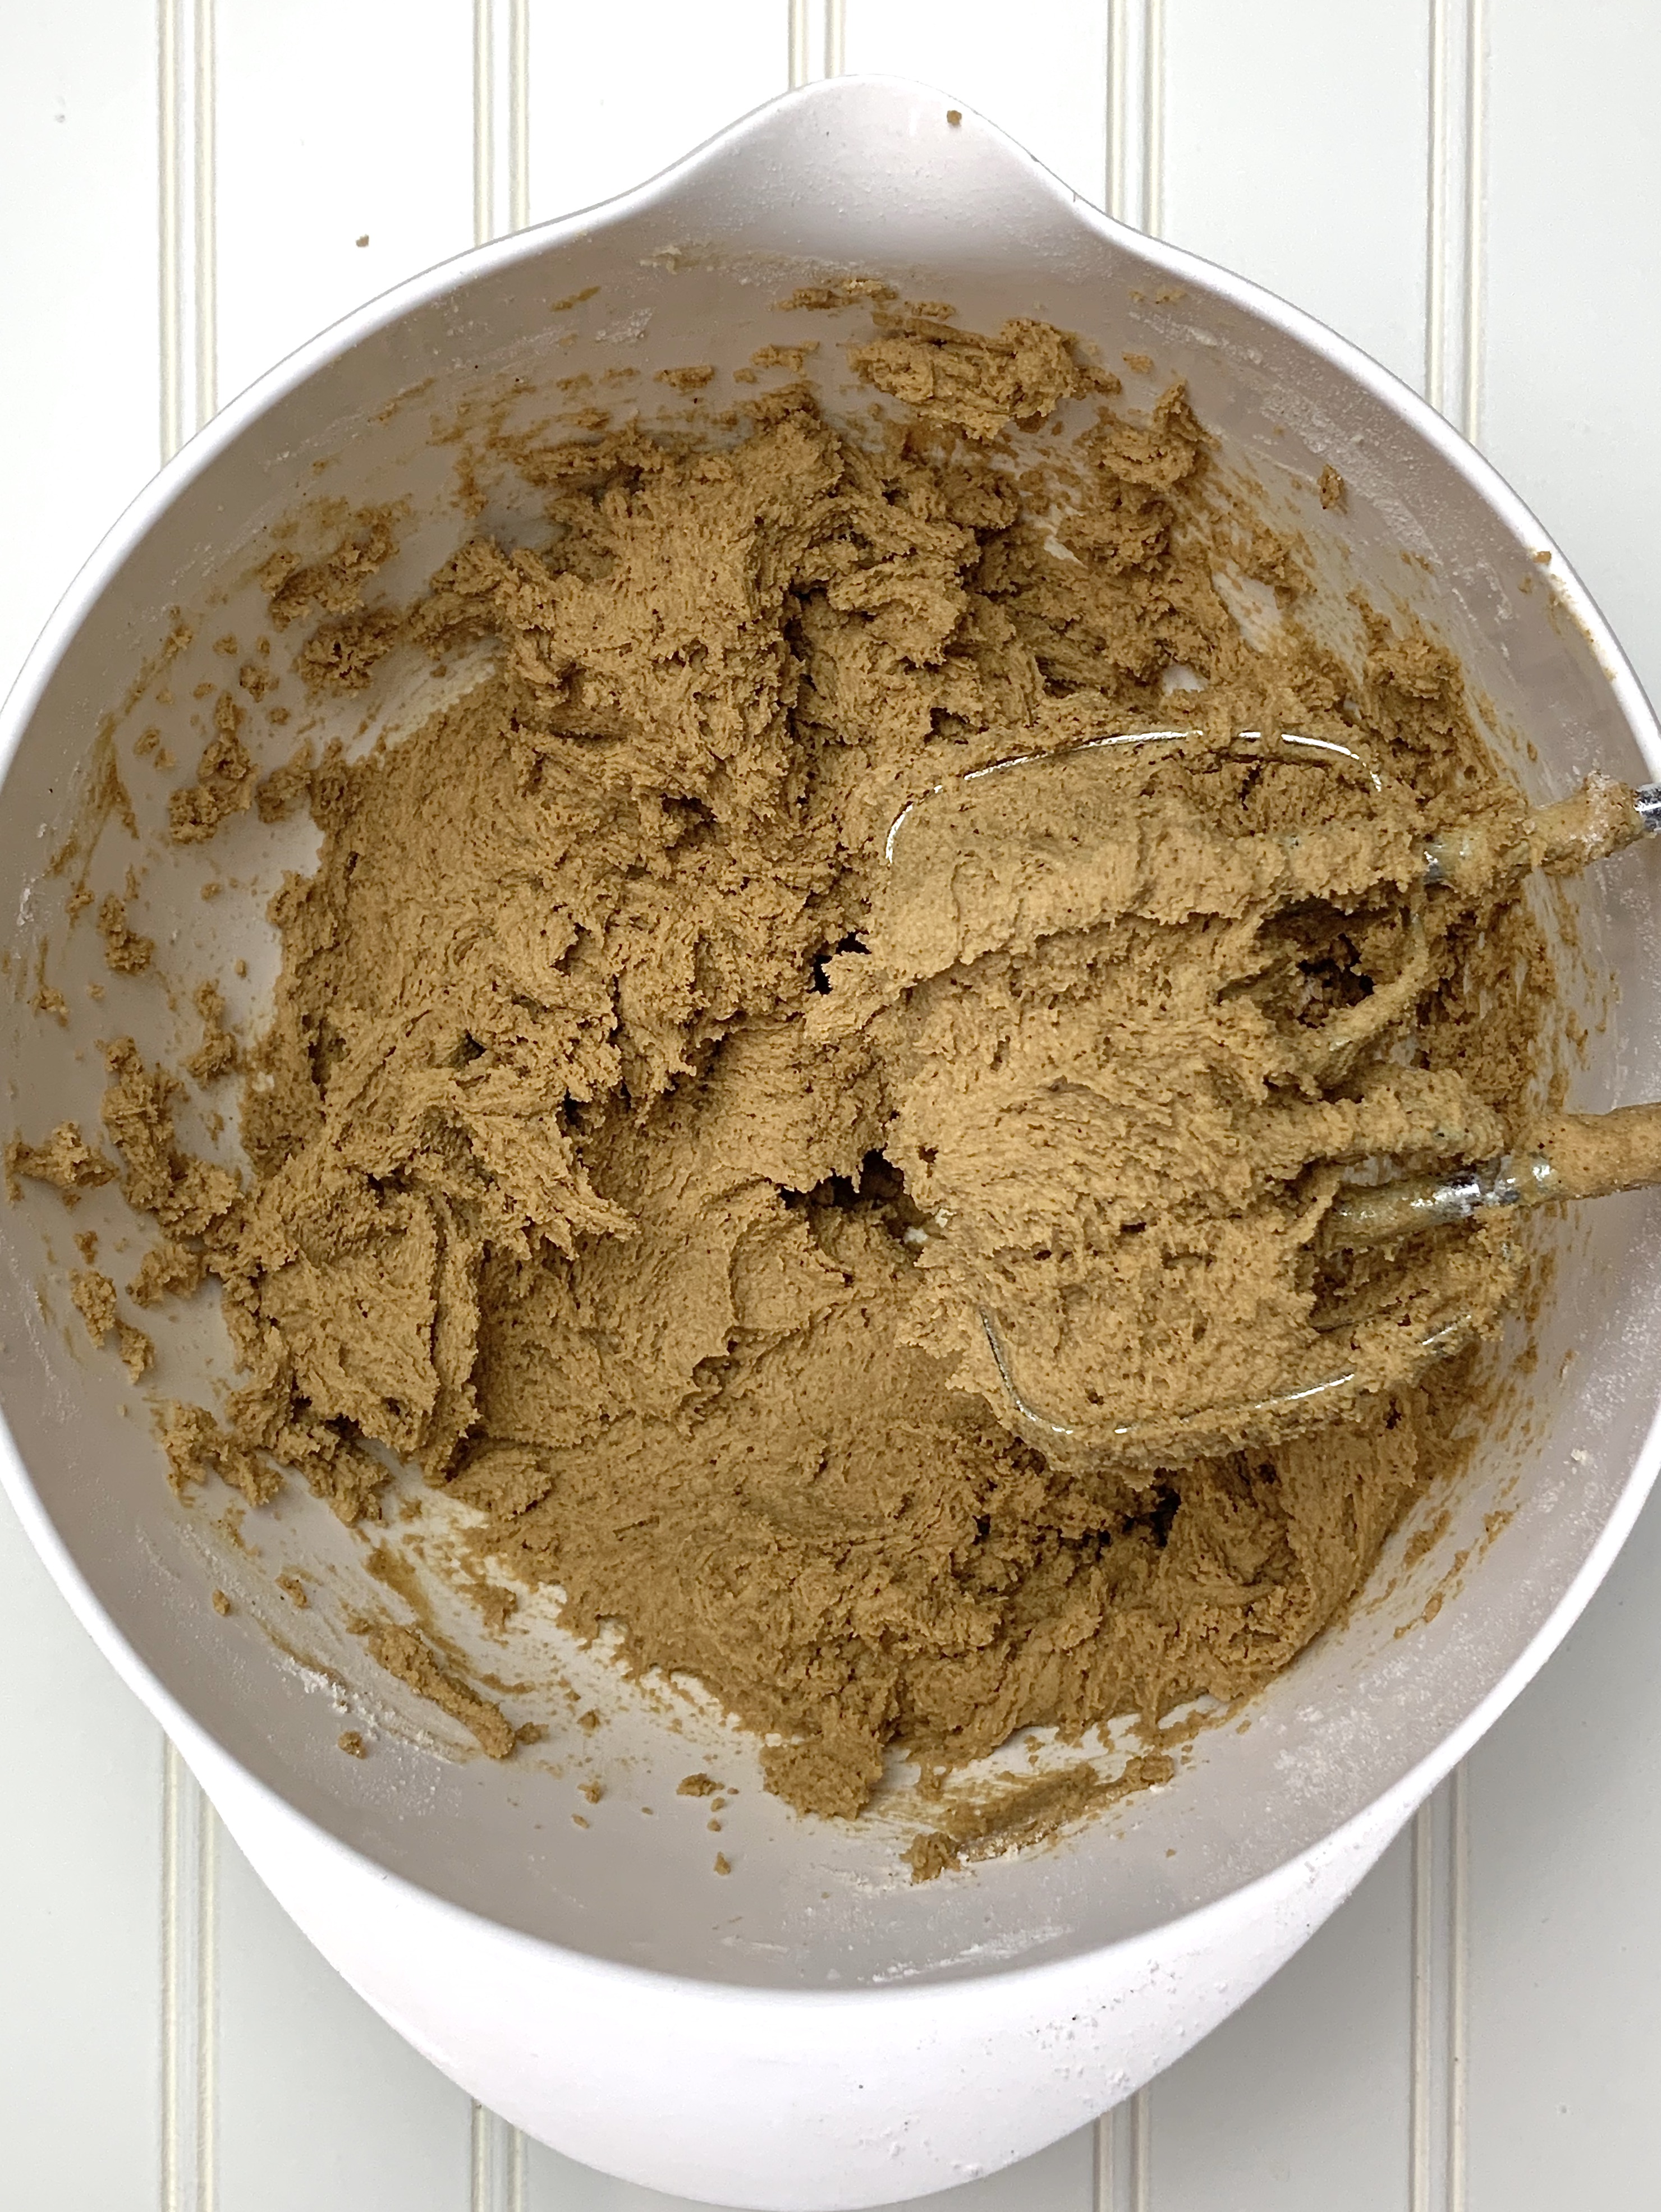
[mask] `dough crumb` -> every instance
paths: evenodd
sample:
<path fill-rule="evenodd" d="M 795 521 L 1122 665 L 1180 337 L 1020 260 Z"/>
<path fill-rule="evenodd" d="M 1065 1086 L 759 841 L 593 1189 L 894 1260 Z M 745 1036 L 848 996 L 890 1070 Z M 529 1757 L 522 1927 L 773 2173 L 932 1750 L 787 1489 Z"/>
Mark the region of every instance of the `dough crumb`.
<path fill-rule="evenodd" d="M 727 1875 L 731 1874 L 733 1870 L 732 1863 L 725 1853 L 716 1852 L 713 1864 L 713 1870 L 718 1875 Z"/>
<path fill-rule="evenodd" d="M 192 1487 L 214 1473 L 239 1491 L 251 1505 L 269 1503 L 283 1487 L 283 1475 L 258 1453 L 220 1428 L 213 1415 L 205 1409 L 186 1402 L 171 1401 L 158 1408 L 158 1433 L 167 1463 L 171 1485 L 179 1496 L 187 1495 Z"/>
<path fill-rule="evenodd" d="M 118 1320 L 115 1325 L 118 1355 L 131 1380 L 136 1382 L 154 1365 L 154 1346 L 145 1332 L 123 1321 Z"/>
<path fill-rule="evenodd" d="M 189 1297 L 204 1281 L 207 1270 L 206 1255 L 202 1250 L 172 1239 L 164 1239 L 145 1254 L 128 1286 L 129 1294 L 140 1307 L 153 1308 L 169 1296 Z"/>
<path fill-rule="evenodd" d="M 276 1584 L 298 1609 L 307 1609 L 309 1604 L 308 1594 L 302 1578 L 295 1572 L 289 1571 L 279 1574 L 276 1578 Z"/>
<path fill-rule="evenodd" d="M 714 1796 L 721 1786 L 706 1773 L 701 1771 L 686 1776 L 677 1785 L 677 1795 L 695 1798 Z"/>
<path fill-rule="evenodd" d="M 372 1656 L 385 1669 L 468 1729 L 489 1757 L 501 1760 L 511 1757 L 517 1743 L 514 1729 L 497 1706 L 453 1679 L 418 1634 L 407 1627 L 386 1626 L 372 1631 L 366 1640 Z"/>
<path fill-rule="evenodd" d="M 99 907 L 98 928 L 104 943 L 106 963 L 113 973 L 131 975 L 142 973 L 150 966 L 155 951 L 154 939 L 136 933 L 128 926 L 125 897 L 113 892 L 106 896 Z"/>
<path fill-rule="evenodd" d="M 289 548 L 275 553 L 259 572 L 259 582 L 267 595 L 272 622 L 280 631 L 313 613 L 339 616 L 362 607 L 364 587 L 396 550 L 394 508 L 384 506 L 367 507 L 355 514 L 329 553 L 310 563 Z"/>
<path fill-rule="evenodd" d="M 358 1730 L 350 1729 L 341 1732 L 337 1740 L 338 1748 L 350 1757 L 362 1760 L 367 1757 L 367 1748 L 363 1736 Z"/>
<path fill-rule="evenodd" d="M 716 370 L 709 364 L 696 364 L 666 368 L 656 372 L 656 380 L 681 392 L 689 392 L 702 389 L 713 380 Z"/>
<path fill-rule="evenodd" d="M 295 670 L 312 690 L 350 694 L 366 689 L 380 661 L 392 651 L 402 635 L 403 624 L 395 609 L 374 607 L 336 617 L 313 631 L 296 657 Z"/>
<path fill-rule="evenodd" d="M 161 1228 L 173 1237 L 200 1236 L 221 1224 L 239 1204 L 239 1180 L 228 1170 L 180 1151 L 176 1142 L 171 1103 L 179 1087 L 162 1069 L 147 1069 L 132 1038 L 120 1038 L 105 1048 L 106 1066 L 112 1079 L 104 1094 L 101 1112 L 106 1131 L 123 1160 L 122 1189 L 131 1206 L 153 1214 Z"/>
<path fill-rule="evenodd" d="M 863 302 L 884 307 L 899 297 L 897 289 L 882 279 L 850 274 L 831 283 L 801 287 L 774 303 L 777 308 L 787 311 L 802 309 L 825 312 L 844 309 Z"/>
<path fill-rule="evenodd" d="M 203 1038 L 198 1048 L 184 1063 L 195 1081 L 205 1086 L 234 1072 L 240 1066 L 240 1054 L 236 1036 L 225 1026 L 226 1001 L 216 984 L 206 980 L 197 987 L 192 1000 L 203 1024 Z"/>
<path fill-rule="evenodd" d="M 493 1633 L 501 1635 L 519 1607 L 519 1598 L 515 1592 L 502 1585 L 471 1577 L 466 1586 L 487 1628 Z"/>
<path fill-rule="evenodd" d="M 1096 374 L 1074 357 L 1068 336 L 1050 325 L 1025 319 L 1009 319 L 994 337 L 936 327 L 919 319 L 901 319 L 892 333 L 849 349 L 849 359 L 860 380 L 904 403 L 922 419 L 957 430 L 979 443 L 995 440 L 1013 424 L 1033 428 L 1062 404 L 1099 388 Z"/>
<path fill-rule="evenodd" d="M 807 359 L 818 350 L 818 341 L 809 341 L 796 344 L 766 344 L 754 350 L 750 356 L 751 366 L 757 369 L 781 368 L 799 377 L 802 374 Z"/>
<path fill-rule="evenodd" d="M 70 1273 L 71 1299 L 81 1314 L 92 1342 L 100 1348 L 112 1334 L 115 1334 L 117 1353 L 132 1381 L 139 1381 L 154 1362 L 152 1342 L 143 1332 L 119 1318 L 115 1284 L 107 1275 L 93 1268 Z"/>
<path fill-rule="evenodd" d="M 94 1346 L 100 1346 L 116 1326 L 116 1288 L 110 1277 L 94 1269 L 72 1273 L 70 1279 L 71 1297 L 84 1322 Z"/>
<path fill-rule="evenodd" d="M 271 824 L 285 819 L 309 797 L 313 770 L 313 752 L 309 741 L 302 741 L 288 762 L 267 774 L 256 786 L 255 807 L 261 821 Z"/>
<path fill-rule="evenodd" d="M 916 1882 L 924 1882 L 965 1863 L 1046 1843 L 1093 1811 L 1143 1789 L 1168 1783 L 1176 1776 L 1176 1763 L 1167 1753 L 1146 1753 L 1131 1757 L 1119 1776 L 1106 1781 L 1088 1761 L 1080 1761 L 1056 1773 L 966 1797 L 953 1804 L 940 1825 L 915 1837 L 904 1853 Z"/>
<path fill-rule="evenodd" d="M 225 819 L 248 808 L 252 801 L 256 768 L 240 736 L 246 713 L 228 691 L 220 693 L 214 711 L 215 733 L 204 747 L 198 764 L 198 782 L 172 793 L 168 804 L 170 834 L 179 843 L 204 842 L 214 836 Z"/>
<path fill-rule="evenodd" d="M 211 1603 L 214 1612 L 222 1618 L 229 1616 L 234 1610 L 232 1600 L 222 1588 L 216 1588 L 211 1594 Z"/>
<path fill-rule="evenodd" d="M 1343 509 L 1347 503 L 1347 486 L 1345 479 L 1336 469 L 1329 464 L 1323 466 L 1318 479 L 1318 495 L 1323 510 Z"/>
<path fill-rule="evenodd" d="M 8 1141 L 5 1157 L 5 1178 L 8 1198 L 15 1204 L 21 1196 L 20 1179 L 35 1180 L 54 1189 L 70 1205 L 77 1201 L 81 1194 L 117 1179 L 118 1169 L 106 1158 L 86 1143 L 77 1122 L 65 1121 L 54 1129 L 42 1146 L 31 1146 L 17 1133 Z"/>

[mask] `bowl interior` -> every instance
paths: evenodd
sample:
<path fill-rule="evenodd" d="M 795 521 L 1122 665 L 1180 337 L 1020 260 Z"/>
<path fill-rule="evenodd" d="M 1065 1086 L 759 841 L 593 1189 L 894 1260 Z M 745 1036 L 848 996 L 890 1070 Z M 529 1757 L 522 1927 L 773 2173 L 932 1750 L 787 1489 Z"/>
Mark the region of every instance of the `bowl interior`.
<path fill-rule="evenodd" d="M 970 328 L 1037 314 L 1077 331 L 1108 360 L 1147 352 L 1153 375 L 1127 374 L 1133 404 L 1180 375 L 1228 462 L 1318 549 L 1333 635 L 1354 638 L 1348 589 L 1423 615 L 1464 659 L 1471 691 L 1532 794 L 1557 797 L 1591 768 L 1638 776 L 1654 733 L 1596 617 L 1519 507 L 1414 416 L 1383 373 L 1247 288 L 1097 217 L 990 128 L 917 88 L 853 79 L 779 104 L 637 194 L 424 278 L 299 357 L 222 417 L 100 555 L 12 706 L 19 733 L 0 814 L 7 1133 L 98 1122 L 100 1038 L 127 1033 L 172 1063 L 197 1041 L 189 989 L 206 975 L 226 984 L 235 1019 L 255 1025 L 276 965 L 265 904 L 285 868 L 307 865 L 315 832 L 243 816 L 205 848 L 167 842 L 164 778 L 131 749 L 153 724 L 185 766 L 202 740 L 195 698 L 267 624 L 254 575 L 280 526 L 302 551 L 326 541 L 344 507 L 399 503 L 399 552 L 381 579 L 392 597 L 412 591 L 472 529 L 533 537 L 535 497 L 485 450 L 488 427 L 544 420 L 574 404 L 559 383 L 581 374 L 684 408 L 655 371 L 709 362 L 703 413 L 739 398 L 730 375 L 761 345 L 818 341 L 807 368 L 830 410 L 855 420 L 867 404 L 841 352 L 865 318 L 778 307 L 796 285 L 852 270 L 953 305 Z M 970 1973 L 1093 1947 L 1206 1904 L 1307 1849 L 1415 1769 L 1524 1663 L 1628 1509 L 1654 1412 L 1661 1309 L 1646 1252 L 1661 1198 L 1609 1201 L 1552 1229 L 1556 1263 L 1533 1331 L 1534 1358 L 1454 1498 L 1429 1500 L 1390 1544 L 1364 1601 L 1254 1704 L 1250 1729 L 1202 1734 L 1172 1784 L 1126 1802 L 1057 1848 L 913 1887 L 889 1825 L 806 1822 L 764 1794 L 749 1746 L 690 1698 L 623 1694 L 606 1664 L 522 1612 L 497 1641 L 439 1577 L 414 1595 L 504 1684 L 513 1715 L 543 1722 L 547 1739 L 504 1769 L 378 1674 L 339 1620 L 346 1603 L 402 1614 L 405 1602 L 368 1572 L 368 1543 L 300 1493 L 236 1527 L 216 1489 L 182 1505 L 168 1491 L 143 1403 L 87 1340 L 64 1290 L 74 1231 L 97 1229 L 117 1274 L 146 1240 L 106 1191 L 73 1217 L 33 1188 L 1 1218 L 0 1368 L 7 1418 L 41 1507 L 140 1679 L 180 1705 L 231 1756 L 319 1825 L 388 1869 L 493 1918 L 596 1955 L 729 1982 L 817 1987 Z M 1654 855 L 1632 852 L 1573 885 L 1565 983 L 1589 1030 L 1573 1103 L 1589 1108 L 1661 1095 L 1654 969 L 1640 956 L 1658 923 Z M 98 830 L 94 890 L 143 876 L 136 913 L 167 981 L 110 977 L 88 926 L 69 931 L 52 857 L 94 805 L 98 732 L 118 749 L 138 827 Z M 282 743 L 411 725 L 447 684 L 394 658 L 358 700 L 297 713 Z M 160 1389 L 178 1395 L 226 1367 L 210 1303 L 199 1300 L 157 1326 Z M 715 1880 L 708 1807 L 674 1785 L 700 1768 L 736 1788 L 720 1841 L 737 1871 Z M 1348 509 L 1323 516 L 1315 483 L 1325 463 L 1348 479 Z M 33 1010 L 42 946 L 68 1024 Z M 325 1595 L 298 1613 L 274 1584 L 292 1566 Z M 192 638 L 162 670 L 153 660 L 178 609 Z M 374 1755 L 359 1763 L 336 1748 L 343 1728 L 368 1729 Z M 1411 1565 L 1407 1547 L 1446 1519 Z M 483 508 L 462 499 L 465 459 Z"/>

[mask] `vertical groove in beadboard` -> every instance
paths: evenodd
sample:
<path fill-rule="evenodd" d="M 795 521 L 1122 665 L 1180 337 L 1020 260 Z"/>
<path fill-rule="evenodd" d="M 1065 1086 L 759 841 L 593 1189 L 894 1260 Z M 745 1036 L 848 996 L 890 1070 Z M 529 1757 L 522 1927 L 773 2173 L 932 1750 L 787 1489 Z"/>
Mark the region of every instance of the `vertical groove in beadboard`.
<path fill-rule="evenodd" d="M 1429 104 L 1425 392 L 1431 403 L 1473 439 L 1480 433 L 1483 262 L 1482 240 L 1485 117 L 1485 0 L 1432 0 L 1430 14 Z"/>
<path fill-rule="evenodd" d="M 472 2106 L 471 2212 L 526 2212 L 525 2138 L 499 2118 L 476 2102 Z"/>
<path fill-rule="evenodd" d="M 1095 2127 L 1092 2197 L 1092 2212 L 1151 2212 L 1151 2105 L 1146 2087 L 1098 2118 Z"/>
<path fill-rule="evenodd" d="M 158 0 L 157 16 L 157 192 L 159 305 L 159 445 L 161 459 L 167 459 L 182 441 L 180 397 L 177 388 L 176 365 L 179 352 L 180 210 L 178 169 L 179 143 L 177 24 L 173 0 Z"/>
<path fill-rule="evenodd" d="M 1413 1852 L 1413 1972 L 1409 2204 L 1412 2212 L 1464 2212 L 1468 1900 L 1467 1775 L 1462 1765 L 1415 1815 Z"/>
<path fill-rule="evenodd" d="M 164 1753 L 162 1823 L 161 2212 L 212 2212 L 215 2201 L 216 1829 L 212 1812 L 175 1747 L 168 1742 Z"/>
<path fill-rule="evenodd" d="M 1481 434 L 1487 0 L 1430 0 L 1428 68 L 1428 156 L 1424 386 L 1428 400 L 1474 441 Z M 1411 2212 L 1465 2212 L 1469 1908 L 1468 1778 L 1461 1765 L 1415 1815 L 1413 1836 L 1411 2086 L 1409 2200 Z"/>
<path fill-rule="evenodd" d="M 473 0 L 473 233 L 475 244 L 484 244 L 495 235 L 496 133 L 495 130 L 494 0 Z"/>
<path fill-rule="evenodd" d="M 1468 2212 L 1468 2157 L 1469 1901 L 1469 1769 L 1462 1762 L 1451 1779 L 1453 1832 L 1451 1876 L 1451 1913 L 1456 1937 L 1450 1962 L 1448 2002 L 1450 2014 L 1449 2069 L 1450 2079 L 1448 2212 Z"/>
<path fill-rule="evenodd" d="M 197 2106 L 200 2212 L 212 2212 L 217 2198 L 218 1911 L 219 1825 L 215 1812 L 196 1783 L 189 1778 L 199 1821 L 197 1948 L 200 1968 L 196 1995 L 198 2025 Z"/>
<path fill-rule="evenodd" d="M 215 0 L 193 0 L 194 119 L 193 141 L 194 222 L 193 262 L 194 295 L 194 340 L 197 427 L 209 419 L 217 409 Z"/>
<path fill-rule="evenodd" d="M 473 232 L 478 245 L 526 227 L 529 222 L 530 60 L 529 0 L 473 0 Z M 472 2106 L 470 2212 L 526 2212 L 526 2143 L 519 2131 L 476 2102 Z"/>
<path fill-rule="evenodd" d="M 1165 171 L 1165 0 L 1146 0 L 1145 63 L 1142 91 L 1143 174 L 1143 228 L 1152 235 L 1162 234 Z"/>
<path fill-rule="evenodd" d="M 1465 262 L 1466 337 L 1463 428 L 1474 443 L 1480 439 L 1482 428 L 1486 252 L 1484 234 L 1487 162 L 1487 0 L 1469 0 L 1468 119 L 1468 186 L 1464 248 Z"/>
<path fill-rule="evenodd" d="M 216 410 L 217 381 L 214 0 L 158 0 L 158 260 L 160 276 L 160 452 L 167 460 Z M 165 1747 L 161 1782 L 161 2203 L 164 2212 L 212 2212 L 216 2191 L 216 1896 L 217 1831 L 212 1811 L 174 1746 Z"/>
<path fill-rule="evenodd" d="M 1158 234 L 1162 215 L 1165 38 L 1163 0 L 1110 0 L 1106 207 L 1113 216 L 1149 234 Z"/>
<path fill-rule="evenodd" d="M 473 0 L 473 145 L 472 184 L 474 243 L 481 244 L 526 226 L 529 216 L 529 0 Z"/>
<path fill-rule="evenodd" d="M 216 398 L 214 65 L 214 0 L 158 0 L 158 259 L 160 289 L 160 444 L 162 459 L 169 458 L 216 409 Z"/>
<path fill-rule="evenodd" d="M 529 0 L 509 0 L 508 103 L 509 106 L 508 160 L 508 212 L 510 229 L 518 231 L 528 227 L 530 202 L 529 145 L 530 58 Z"/>
<path fill-rule="evenodd" d="M 809 52 L 808 0 L 787 0 L 788 82 L 790 88 L 796 88 L 806 83 L 810 76 Z"/>
<path fill-rule="evenodd" d="M 1133 12 L 1129 0 L 1108 0 L 1108 167 L 1101 185 L 1101 204 L 1117 222 L 1130 222 L 1130 197 L 1126 187 L 1126 171 L 1130 164 L 1130 149 L 1126 143 L 1126 89 L 1135 70 L 1130 46 L 1133 36 Z"/>
<path fill-rule="evenodd" d="M 1164 36 L 1163 0 L 1109 0 L 1105 207 L 1115 218 L 1145 231 L 1157 231 L 1161 197 Z M 1094 2126 L 1093 2212 L 1149 2212 L 1151 2195 L 1152 2113 L 1146 2089 L 1098 2118 Z"/>

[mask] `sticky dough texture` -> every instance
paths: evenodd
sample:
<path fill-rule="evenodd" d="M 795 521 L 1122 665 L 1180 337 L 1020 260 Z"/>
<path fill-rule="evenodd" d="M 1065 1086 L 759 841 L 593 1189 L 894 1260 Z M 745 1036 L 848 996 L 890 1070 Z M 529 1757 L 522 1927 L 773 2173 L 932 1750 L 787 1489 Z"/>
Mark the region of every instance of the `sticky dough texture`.
<path fill-rule="evenodd" d="M 1549 973 L 1513 888 L 1416 889 L 1427 830 L 1516 802 L 1466 717 L 1458 670 L 1433 642 L 1372 623 L 1363 665 L 1348 669 L 1287 623 L 1272 650 L 1247 644 L 1212 580 L 1221 567 L 1257 575 L 1296 614 L 1297 552 L 1230 503 L 1179 390 L 1141 420 L 1104 405 L 1045 469 L 1023 468 L 986 426 L 1085 391 L 1083 374 L 1031 396 L 991 341 L 993 398 L 928 330 L 893 321 L 862 373 L 916 410 L 856 443 L 797 391 L 760 404 L 725 451 L 638 430 L 518 455 L 550 518 L 534 545 L 465 544 L 395 632 L 436 657 L 489 640 L 496 672 L 411 738 L 313 779 L 322 858 L 278 899 L 283 972 L 243 1110 L 254 1183 L 210 1254 L 246 1379 L 226 1415 L 238 1446 L 304 1468 L 348 1510 L 373 1510 L 374 1441 L 484 1514 L 487 1544 L 583 1635 L 617 1621 L 629 1664 L 690 1671 L 758 1731 L 770 1785 L 805 1810 L 857 1812 L 897 1741 L 938 1774 L 1034 1723 L 1071 1729 L 1265 1681 L 1349 1599 L 1407 1501 L 1446 1468 L 1469 1361 L 1354 1401 L 1339 1423 L 1226 1449 L 1071 1465 L 1014 1434 L 979 1316 L 1004 1316 L 1030 1398 L 1077 1411 L 1105 1376 L 1139 1418 L 1244 1395 L 1328 1355 L 1314 1321 L 1498 1306 L 1512 1279 L 1496 1244 L 1464 1232 L 1322 1275 L 1308 1245 L 1340 1170 L 1384 1150 L 1405 1169 L 1497 1150 L 1512 1136 Z M 1385 783 L 1240 750 L 1234 732 L 1309 730 L 1365 750 Z M 1194 671 L 1187 744 L 1062 757 L 1103 731 L 1169 726 L 1162 676 Z M 1036 774 L 958 781 L 1013 751 L 1056 754 Z"/>

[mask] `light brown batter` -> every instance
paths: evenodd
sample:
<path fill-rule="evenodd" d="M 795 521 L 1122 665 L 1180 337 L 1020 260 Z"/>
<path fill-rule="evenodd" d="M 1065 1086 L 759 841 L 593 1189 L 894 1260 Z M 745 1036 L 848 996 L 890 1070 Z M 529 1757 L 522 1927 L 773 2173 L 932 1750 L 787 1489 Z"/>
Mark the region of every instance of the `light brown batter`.
<path fill-rule="evenodd" d="M 537 546 L 465 545 L 410 611 L 365 599 L 388 541 L 379 516 L 326 564 L 273 566 L 274 622 L 325 617 L 300 653 L 313 684 L 350 689 L 400 639 L 440 657 L 492 640 L 496 672 L 401 744 L 288 771 L 281 806 L 307 790 L 326 838 L 317 872 L 277 901 L 283 969 L 243 1100 L 248 1190 L 177 1152 L 164 1079 L 118 1045 L 104 1122 L 130 1198 L 161 1224 L 143 1295 L 216 1274 L 246 1382 L 218 1421 L 175 1407 L 167 1442 L 180 1480 L 214 1467 L 257 1500 L 290 1467 L 348 1517 L 375 1512 L 384 1445 L 483 1514 L 488 1547 L 585 1636 L 616 1621 L 630 1665 L 690 1671 L 757 1731 L 770 1786 L 804 1810 L 858 1813 L 897 1743 L 938 1776 L 1033 1723 L 1068 1730 L 1261 1685 L 1350 1599 L 1406 1503 L 1450 1465 L 1468 1358 L 1396 1388 L 1384 1346 L 1455 1311 L 1481 1330 L 1512 1285 L 1494 1231 L 1458 1230 L 1354 1260 L 1316 1258 L 1311 1241 L 1342 1174 L 1383 1154 L 1400 1171 L 1497 1153 L 1516 1139 L 1549 970 L 1511 880 L 1480 870 L 1431 895 L 1420 881 L 1430 830 L 1522 811 L 1469 723 L 1457 667 L 1433 641 L 1373 623 L 1363 665 L 1348 669 L 1297 630 L 1297 554 L 1226 501 L 1180 390 L 1137 420 L 1056 332 L 1016 323 L 990 340 L 891 315 L 855 365 L 903 409 L 862 447 L 827 425 L 801 388 L 760 400 L 722 452 L 638 429 L 519 455 L 551 522 Z M 1182 1415 L 1251 1403 L 1333 1365 L 1335 1345 L 1367 1349 L 1371 1389 L 1244 1448 L 1195 1454 Z M 195 839 L 255 795 L 233 712 L 174 807 L 174 835 Z M 1110 1411 L 1145 1440 L 1115 1460 L 1024 1442 L 989 1342 L 992 1318 L 1021 1395 L 1059 1425 Z M 506 1753 L 509 1724 L 388 1630 L 379 1656 Z M 1094 422 L 1043 471 L 1019 464 L 1001 433 L 1093 392 Z M 1288 620 L 1274 649 L 1247 644 L 1213 580 L 1225 568 L 1269 584 Z M 74 1194 L 109 1170 L 75 1129 L 10 1162 Z M 1068 750 L 1102 734 L 1177 728 L 1181 742 Z M 1281 730 L 1348 750 L 1294 758 Z"/>

